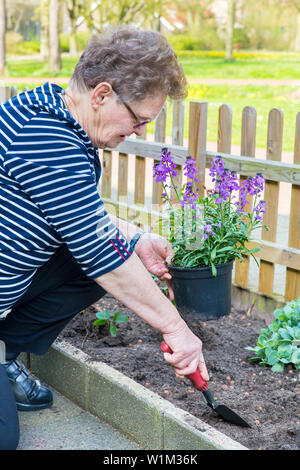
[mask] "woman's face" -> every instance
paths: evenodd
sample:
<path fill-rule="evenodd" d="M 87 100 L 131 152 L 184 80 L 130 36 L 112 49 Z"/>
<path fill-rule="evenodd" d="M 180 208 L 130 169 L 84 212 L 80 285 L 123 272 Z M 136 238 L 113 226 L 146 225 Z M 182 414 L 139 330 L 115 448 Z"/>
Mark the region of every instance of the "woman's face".
<path fill-rule="evenodd" d="M 119 145 L 126 137 L 134 133 L 137 135 L 142 135 L 145 129 L 145 125 L 134 129 L 134 126 L 140 122 L 152 120 L 156 118 L 164 104 L 166 99 L 165 95 L 157 94 L 152 97 L 148 97 L 140 101 L 127 103 L 130 107 L 132 112 L 120 101 L 110 86 L 106 87 L 101 87 L 101 83 L 99 90 L 97 86 L 91 96 L 91 104 L 93 111 L 91 114 L 91 119 L 87 120 L 87 129 L 85 129 L 95 147 L 100 148 L 113 148 Z M 138 118 L 138 123 L 132 113 Z"/>

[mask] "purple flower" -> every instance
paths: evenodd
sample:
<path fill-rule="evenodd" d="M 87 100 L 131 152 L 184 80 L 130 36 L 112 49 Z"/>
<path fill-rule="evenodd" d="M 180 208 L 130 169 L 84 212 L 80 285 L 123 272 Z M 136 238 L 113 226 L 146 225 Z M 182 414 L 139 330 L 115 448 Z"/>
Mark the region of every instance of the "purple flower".
<path fill-rule="evenodd" d="M 204 232 L 205 232 L 203 236 L 203 239 L 207 239 L 209 235 L 215 236 L 216 235 L 214 231 L 213 233 L 212 226 L 210 223 L 207 223 L 204 227 Z"/>
<path fill-rule="evenodd" d="M 193 191 L 193 183 L 191 182 L 187 182 L 186 185 L 184 193 L 180 202 L 181 206 L 183 207 L 187 205 L 189 205 L 194 209 L 196 209 L 196 203 L 198 199 L 198 195 Z"/>
<path fill-rule="evenodd" d="M 169 175 L 173 176 L 177 176 L 176 164 L 173 162 L 171 152 L 170 153 L 166 147 L 163 147 L 160 156 L 160 161 L 159 163 L 155 163 L 153 167 L 153 178 L 154 176 L 156 182 L 166 182 L 166 180 Z"/>
<path fill-rule="evenodd" d="M 230 193 L 233 191 L 238 190 L 239 190 L 239 184 L 238 177 L 236 171 L 231 171 L 227 170 L 224 175 L 224 182 L 226 185 Z"/>
<path fill-rule="evenodd" d="M 216 181 L 215 189 L 212 194 L 213 196 L 217 196 L 215 200 L 215 204 L 220 204 L 224 202 L 231 197 L 232 192 L 239 189 L 238 177 L 235 171 L 231 171 L 224 167 L 223 161 L 218 157 L 216 157 L 213 162 L 213 166 L 210 170 L 210 174 L 215 182 Z"/>
<path fill-rule="evenodd" d="M 198 172 L 196 167 L 196 163 L 191 156 L 187 156 L 186 158 L 186 162 L 183 168 L 184 173 L 185 171 L 184 175 L 193 180 L 196 182 L 199 182 L 199 180 L 196 176 Z"/>
<path fill-rule="evenodd" d="M 246 199 L 248 195 L 255 196 L 260 196 L 264 188 L 265 179 L 261 173 L 257 173 L 255 177 L 250 177 L 245 180 L 240 186 L 240 201 L 236 204 L 242 208 L 242 210 L 249 201 Z"/>
<path fill-rule="evenodd" d="M 262 200 L 254 207 L 253 212 L 255 215 L 255 220 L 262 220 L 263 218 L 261 214 L 264 214 L 265 212 L 266 202 L 263 200 Z"/>
<path fill-rule="evenodd" d="M 257 173 L 255 177 L 251 178 L 249 178 L 249 194 L 254 195 L 260 195 L 263 190 L 265 181 L 265 179 L 261 173 Z"/>
<path fill-rule="evenodd" d="M 218 178 L 216 181 L 215 189 L 213 193 L 213 196 L 217 195 L 215 202 L 216 204 L 220 204 L 226 201 L 226 199 L 230 196 L 230 192 L 226 184 L 222 178 Z"/>
<path fill-rule="evenodd" d="M 217 177 L 221 176 L 223 174 L 224 170 L 224 163 L 221 157 L 220 156 L 216 156 L 213 160 L 212 165 L 209 171 L 209 174 L 212 178 L 212 182 L 216 181 Z"/>

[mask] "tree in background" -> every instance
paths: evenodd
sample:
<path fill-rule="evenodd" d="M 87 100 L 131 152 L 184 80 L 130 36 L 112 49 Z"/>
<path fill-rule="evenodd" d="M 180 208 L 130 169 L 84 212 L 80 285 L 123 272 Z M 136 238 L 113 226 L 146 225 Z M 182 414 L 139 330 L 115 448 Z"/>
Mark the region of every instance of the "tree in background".
<path fill-rule="evenodd" d="M 227 18 L 226 39 L 226 60 L 229 61 L 233 59 L 233 36 L 235 20 L 236 10 L 236 0 L 227 0 Z"/>
<path fill-rule="evenodd" d="M 91 1 L 73 0 L 65 0 L 65 4 L 67 9 L 68 14 L 70 23 L 69 44 L 70 44 L 69 49 L 71 57 L 76 57 L 78 53 L 76 38 L 77 23 L 79 18 L 85 14 L 87 18 L 92 16 L 91 11 Z"/>
<path fill-rule="evenodd" d="M 49 5 L 49 46 L 50 56 L 49 54 L 50 72 L 54 73 L 58 72 L 61 68 L 61 55 L 60 51 L 59 30 L 59 14 L 60 0 L 50 0 Z"/>
<path fill-rule="evenodd" d="M 6 9 L 5 0 L 0 0 L 0 74 L 3 74 L 5 69 L 6 57 L 5 39 L 6 27 Z"/>
<path fill-rule="evenodd" d="M 254 49 L 279 50 L 291 50 L 293 44 L 295 39 L 296 31 L 296 16 L 290 4 L 288 6 L 287 0 L 259 0 L 259 2 L 251 2 L 244 0 L 241 5 L 242 16 L 241 20 L 244 26 L 244 30 L 249 38 L 249 48 Z"/>
<path fill-rule="evenodd" d="M 39 11 L 40 15 L 40 23 L 41 27 L 40 32 L 40 48 L 41 58 L 45 61 L 49 59 L 49 0 L 41 0 L 40 5 Z"/>
<path fill-rule="evenodd" d="M 140 19 L 139 15 L 146 12 L 149 7 L 149 1 L 145 0 L 120 0 L 116 2 L 115 0 L 101 0 L 95 10 L 96 15 L 94 15 L 95 20 L 94 25 L 95 30 L 99 32 L 107 25 L 112 25 L 127 24 L 136 22 L 138 23 Z"/>
<path fill-rule="evenodd" d="M 293 7 L 296 11 L 296 33 L 294 45 L 294 49 L 296 52 L 300 52 L 300 0 L 277 0 L 276 4 L 277 3 L 283 8 L 289 7 Z"/>

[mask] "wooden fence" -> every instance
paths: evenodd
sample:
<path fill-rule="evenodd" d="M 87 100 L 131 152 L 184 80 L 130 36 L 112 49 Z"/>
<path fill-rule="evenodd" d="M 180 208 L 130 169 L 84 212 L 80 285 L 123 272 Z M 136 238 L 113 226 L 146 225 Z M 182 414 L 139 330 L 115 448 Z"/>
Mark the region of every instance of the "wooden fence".
<path fill-rule="evenodd" d="M 190 155 L 195 158 L 200 176 L 199 189 L 200 195 L 207 180 L 207 169 L 216 155 L 221 155 L 226 167 L 237 172 L 241 179 L 254 175 L 258 172 L 262 172 L 266 180 L 264 198 L 266 202 L 265 224 L 269 227 L 269 231 L 263 231 L 261 238 L 250 243 L 250 248 L 259 246 L 261 250 L 256 255 L 260 260 L 258 292 L 264 296 L 274 296 L 274 276 L 275 264 L 286 267 L 285 293 L 281 301 L 287 301 L 297 298 L 300 294 L 300 112 L 296 119 L 296 126 L 294 152 L 294 164 L 282 163 L 283 112 L 278 109 L 272 109 L 269 114 L 266 159 L 255 158 L 256 110 L 252 107 L 245 107 L 242 114 L 241 131 L 241 156 L 231 155 L 232 111 L 230 105 L 222 105 L 219 109 L 217 152 L 207 151 L 207 125 L 208 103 L 191 102 L 189 106 L 189 133 L 187 145 L 183 145 L 183 126 L 184 102 L 174 102 L 172 113 L 172 135 L 171 142 L 166 143 L 166 109 L 163 109 L 156 122 L 154 140 L 146 140 L 146 137 L 126 140 L 118 146 L 117 167 L 112 168 L 113 152 L 107 149 L 102 154 L 103 172 L 101 183 L 101 194 L 107 204 L 122 217 L 139 224 L 153 227 L 153 217 L 158 215 L 157 209 L 161 201 L 162 188 L 160 183 L 152 182 L 151 206 L 145 204 L 145 186 L 151 176 L 146 170 L 147 160 L 151 160 L 152 166 L 160 153 L 162 146 L 167 146 L 171 152 L 179 170 L 177 178 L 179 185 L 183 181 L 182 169 L 186 156 Z M 291 187 L 291 200 L 289 214 L 289 232 L 288 245 L 279 245 L 276 241 L 278 216 L 279 182 L 288 183 Z M 237 261 L 235 265 L 234 284 L 247 290 L 249 284 L 249 261 L 247 257 L 243 263 Z M 135 159 L 135 175 L 133 191 L 133 201 L 129 202 L 128 185 L 128 167 L 130 157 Z M 117 191 L 112 195 L 112 178 L 116 170 L 118 174 L 117 183 Z M 251 210 L 251 201 L 247 208 Z"/>
<path fill-rule="evenodd" d="M 264 198 L 266 202 L 266 210 L 264 222 L 271 230 L 262 232 L 261 238 L 250 243 L 251 248 L 258 246 L 262 249 L 256 255 L 260 260 L 258 289 L 254 294 L 267 298 L 274 298 L 274 272 L 276 264 L 286 268 L 286 276 L 284 296 L 280 300 L 284 302 L 297 298 L 300 294 L 300 112 L 296 117 L 294 151 L 294 164 L 282 163 L 283 112 L 279 109 L 273 109 L 269 112 L 266 159 L 255 158 L 256 142 L 256 110 L 252 107 L 248 106 L 243 109 L 241 127 L 241 155 L 231 155 L 232 111 L 229 105 L 222 105 L 219 109 L 217 151 L 207 151 L 207 125 L 208 103 L 194 101 L 189 103 L 189 123 L 187 144 L 184 144 L 183 122 L 186 103 L 179 101 L 172 104 L 172 136 L 166 137 L 166 108 L 163 108 L 155 123 L 155 136 L 144 136 L 133 139 L 129 138 L 115 149 L 106 149 L 100 152 L 102 163 L 102 175 L 100 185 L 101 194 L 108 210 L 118 216 L 131 221 L 149 230 L 155 226 L 160 210 L 162 186 L 152 179 L 152 165 L 159 155 L 163 146 L 167 146 L 171 152 L 178 169 L 177 184 L 181 185 L 184 180 L 182 169 L 186 156 L 191 155 L 196 161 L 200 177 L 199 192 L 203 194 L 203 185 L 207 183 L 207 169 L 215 156 L 220 155 L 223 159 L 226 167 L 237 172 L 241 179 L 262 172 L 266 180 Z M 288 183 L 291 187 L 291 198 L 289 214 L 288 243 L 280 245 L 276 242 L 278 213 L 279 189 L 280 182 Z M 245 258 L 245 262 L 235 262 L 234 286 L 244 290 L 249 290 L 249 259 Z M 16 88 L 0 87 L 0 102 L 17 93 Z M 251 202 L 247 207 L 251 210 Z"/>

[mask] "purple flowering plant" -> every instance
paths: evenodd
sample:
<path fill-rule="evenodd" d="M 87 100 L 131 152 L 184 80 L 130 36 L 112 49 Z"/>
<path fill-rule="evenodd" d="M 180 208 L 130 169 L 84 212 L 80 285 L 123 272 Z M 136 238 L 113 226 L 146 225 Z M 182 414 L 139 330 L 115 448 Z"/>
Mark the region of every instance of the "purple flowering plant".
<path fill-rule="evenodd" d="M 172 244 L 175 255 L 171 265 L 190 268 L 205 266 L 211 266 L 213 275 L 216 275 L 216 265 L 227 263 L 237 258 L 243 260 L 245 255 L 251 255 L 257 261 L 254 255 L 260 248 L 248 249 L 246 245 L 251 239 L 251 235 L 254 230 L 261 228 L 269 229 L 263 222 L 263 215 L 265 211 L 265 201 L 261 199 L 264 188 L 265 180 L 261 172 L 240 182 L 236 172 L 225 168 L 224 162 L 220 156 L 214 158 L 209 172 L 215 187 L 211 190 L 206 189 L 203 197 L 199 196 L 196 185 L 199 181 L 195 160 L 188 156 L 183 167 L 184 174 L 188 179 L 182 188 L 178 188 L 173 180 L 177 174 L 176 165 L 168 148 L 164 147 L 161 152 L 159 163 L 154 164 L 153 173 L 154 180 L 163 184 L 163 202 L 166 209 L 160 221 L 167 221 L 168 229 L 166 237 Z M 244 209 L 248 203 L 247 196 L 253 196 L 253 208 L 251 212 Z M 170 191 L 173 187 L 176 198 L 176 203 L 171 201 Z"/>

